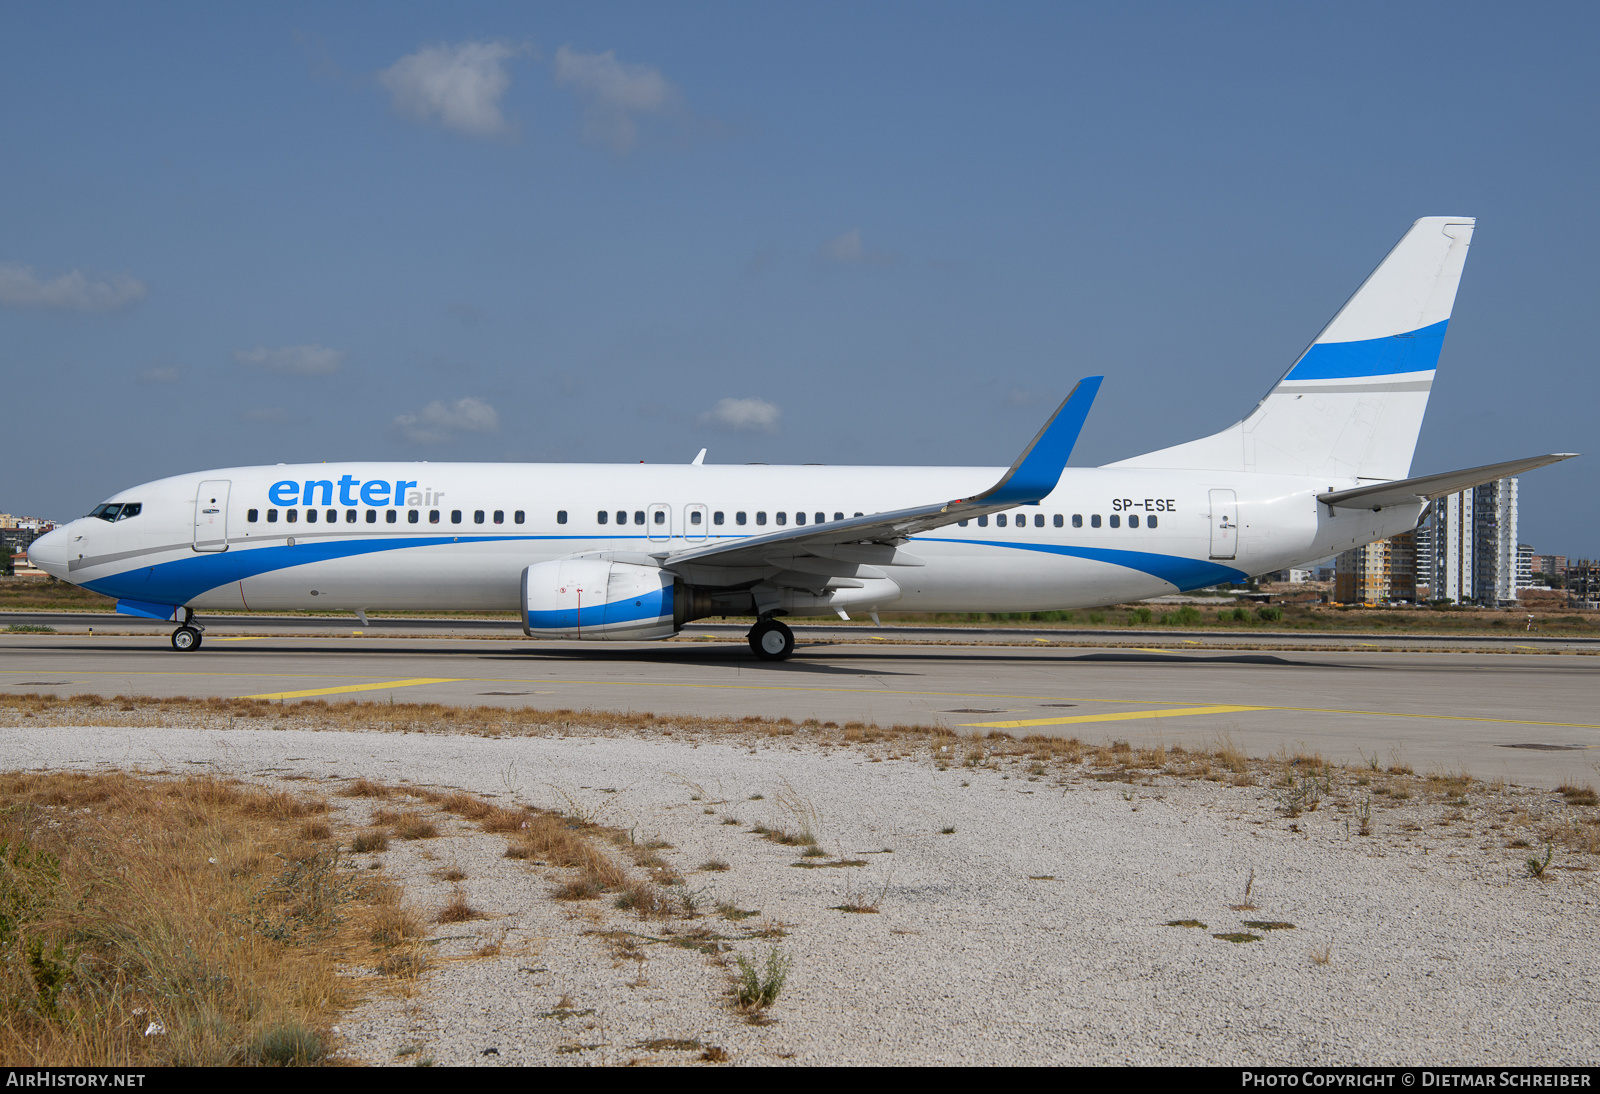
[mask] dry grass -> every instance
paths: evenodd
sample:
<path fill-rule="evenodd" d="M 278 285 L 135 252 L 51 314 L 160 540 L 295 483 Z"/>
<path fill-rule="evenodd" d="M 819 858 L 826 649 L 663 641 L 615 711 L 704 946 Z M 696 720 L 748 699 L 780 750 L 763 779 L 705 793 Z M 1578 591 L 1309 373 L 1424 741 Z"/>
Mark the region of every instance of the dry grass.
<path fill-rule="evenodd" d="M 281 821 L 322 814 L 325 803 L 211 779 L 165 780 L 73 773 L 0 775 L 0 976 L 0 1058 L 14 1066 L 130 1066 L 316 1062 L 327 1055 L 327 1030 L 344 998 L 334 955 L 361 946 L 365 922 L 383 911 L 381 886 L 344 866 L 322 836 Z M 152 1021 L 166 1029 L 160 1036 L 143 1035 Z"/>
<path fill-rule="evenodd" d="M 484 913 L 470 905 L 464 893 L 458 889 L 453 893 L 452 898 L 434 917 L 434 922 L 441 924 L 457 923 L 488 918 Z"/>

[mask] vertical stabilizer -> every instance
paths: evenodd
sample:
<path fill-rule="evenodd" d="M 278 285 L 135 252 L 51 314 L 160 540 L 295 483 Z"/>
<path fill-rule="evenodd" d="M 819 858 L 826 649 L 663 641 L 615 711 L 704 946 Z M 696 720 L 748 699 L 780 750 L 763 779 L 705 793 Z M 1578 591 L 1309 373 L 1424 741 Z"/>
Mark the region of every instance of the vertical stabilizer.
<path fill-rule="evenodd" d="M 1135 467 L 1196 468 L 1383 480 L 1407 477 L 1475 222 L 1465 217 L 1431 217 L 1419 219 L 1249 416 L 1218 434 L 1111 465 Z"/>

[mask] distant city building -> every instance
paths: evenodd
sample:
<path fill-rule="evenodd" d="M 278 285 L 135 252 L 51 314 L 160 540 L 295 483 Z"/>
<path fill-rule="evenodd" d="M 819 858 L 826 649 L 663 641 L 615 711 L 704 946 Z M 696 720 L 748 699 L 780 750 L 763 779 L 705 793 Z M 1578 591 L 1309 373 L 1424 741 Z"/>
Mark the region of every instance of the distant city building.
<path fill-rule="evenodd" d="M 1567 556 L 1541 555 L 1532 555 L 1531 562 L 1532 573 L 1549 577 L 1563 576 L 1567 568 Z"/>
<path fill-rule="evenodd" d="M 1419 525 L 1419 570 L 1433 598 L 1492 606 L 1515 603 L 1516 589 L 1531 581 L 1532 549 L 1526 549 L 1526 567 L 1519 576 L 1519 562 L 1525 550 L 1518 542 L 1518 481 L 1512 476 L 1437 499 L 1428 506 Z"/>
<path fill-rule="evenodd" d="M 1338 556 L 1335 563 L 1334 600 L 1341 603 L 1382 604 L 1397 602 L 1415 602 L 1417 594 L 1416 537 L 1414 533 L 1403 534 L 1347 551 Z"/>
<path fill-rule="evenodd" d="M 1568 603 L 1570 607 L 1593 609 L 1600 608 L 1600 560 L 1585 559 L 1571 561 L 1567 566 L 1565 572 Z"/>
<path fill-rule="evenodd" d="M 1534 585 L 1532 562 L 1534 555 L 1531 545 L 1519 544 L 1517 550 L 1515 588 L 1528 588 Z"/>
<path fill-rule="evenodd" d="M 1312 580 L 1312 571 L 1307 569 L 1299 569 L 1291 568 L 1260 575 L 1258 580 L 1264 582 L 1302 584 Z"/>

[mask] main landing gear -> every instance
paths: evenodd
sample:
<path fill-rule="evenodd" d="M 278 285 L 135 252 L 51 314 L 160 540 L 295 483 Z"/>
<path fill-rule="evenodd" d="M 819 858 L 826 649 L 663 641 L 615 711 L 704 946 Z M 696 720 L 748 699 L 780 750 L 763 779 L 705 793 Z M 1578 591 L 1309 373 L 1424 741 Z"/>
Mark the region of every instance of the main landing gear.
<path fill-rule="evenodd" d="M 171 642 L 173 649 L 179 652 L 188 652 L 199 649 L 202 643 L 202 634 L 203 628 L 192 624 L 193 610 L 186 607 L 183 611 L 183 623 L 171 634 Z"/>
<path fill-rule="evenodd" d="M 757 622 L 748 634 L 747 639 L 752 650 L 759 659 L 770 661 L 778 661 L 786 659 L 792 654 L 795 644 L 793 631 L 777 619 L 767 618 Z"/>

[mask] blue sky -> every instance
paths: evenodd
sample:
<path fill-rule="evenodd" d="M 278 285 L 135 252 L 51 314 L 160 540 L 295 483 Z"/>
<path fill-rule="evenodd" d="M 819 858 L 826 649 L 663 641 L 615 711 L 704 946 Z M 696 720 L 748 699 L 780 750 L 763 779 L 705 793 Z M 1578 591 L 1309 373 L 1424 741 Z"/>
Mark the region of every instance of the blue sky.
<path fill-rule="evenodd" d="M 1079 376 L 1108 377 L 1072 462 L 1103 463 L 1214 431 L 1244 415 L 1417 216 L 1470 215 L 1480 218 L 1413 473 L 1595 446 L 1597 226 L 1600 7 L 1587 5 L 1021 5 L 479 4 L 61 5 L 0 8 L 0 374 L 8 465 L 0 509 L 66 518 L 128 484 L 209 466 L 360 458 L 686 462 L 704 445 L 711 461 L 1007 464 Z M 1542 552 L 1600 555 L 1591 455 L 1523 478 L 1521 537 Z"/>

